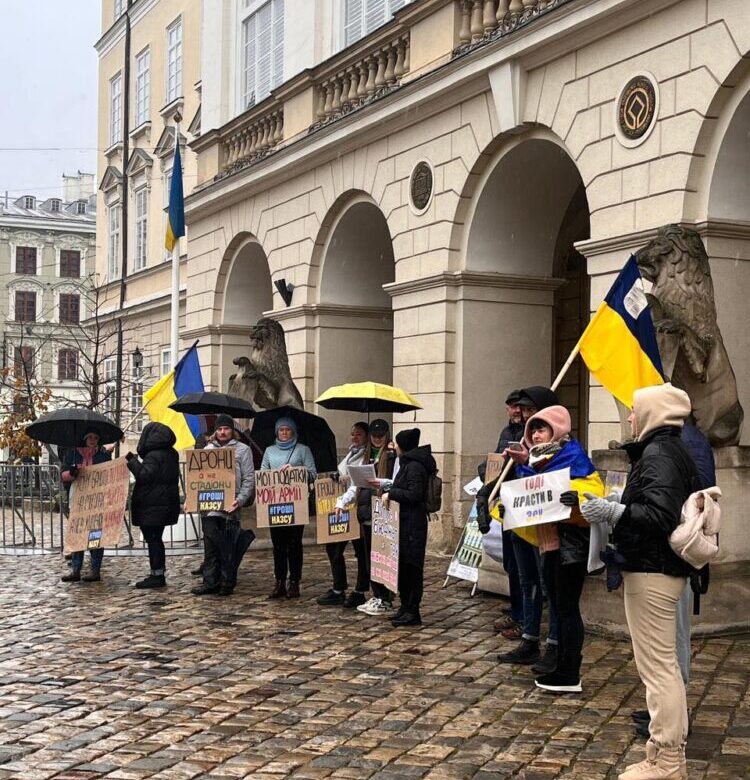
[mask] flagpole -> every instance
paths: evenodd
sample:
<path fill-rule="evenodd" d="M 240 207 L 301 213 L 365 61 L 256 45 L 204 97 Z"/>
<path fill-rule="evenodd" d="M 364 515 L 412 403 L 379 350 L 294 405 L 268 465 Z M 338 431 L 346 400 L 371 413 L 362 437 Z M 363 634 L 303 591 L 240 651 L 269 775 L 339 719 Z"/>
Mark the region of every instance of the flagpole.
<path fill-rule="evenodd" d="M 179 237 L 176 237 L 172 252 L 172 276 L 171 299 L 171 337 L 170 341 L 171 363 L 172 370 L 176 367 L 179 358 L 178 354 L 179 350 L 179 292 L 180 280 L 179 257 Z M 174 116 L 175 128 L 175 151 L 179 142 L 181 115 L 177 112 Z M 182 176 L 182 170 L 175 171 L 173 165 L 172 176 Z"/>

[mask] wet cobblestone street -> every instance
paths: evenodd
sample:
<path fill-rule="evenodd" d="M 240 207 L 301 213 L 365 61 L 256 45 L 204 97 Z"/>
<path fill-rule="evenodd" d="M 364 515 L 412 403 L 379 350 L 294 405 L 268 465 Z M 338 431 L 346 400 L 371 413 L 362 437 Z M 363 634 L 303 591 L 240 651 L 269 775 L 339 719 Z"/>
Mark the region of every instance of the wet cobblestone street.
<path fill-rule="evenodd" d="M 281 778 L 431 778 L 447 780 L 505 778 L 614 778 L 625 764 L 641 759 L 645 743 L 634 735 L 629 712 L 645 705 L 628 642 L 589 636 L 584 651 L 583 694 L 556 698 L 535 690 L 530 669 L 498 665 L 495 654 L 510 645 L 492 628 L 504 602 L 491 597 L 470 597 L 466 583 L 440 589 L 448 560 L 429 558 L 421 629 L 393 629 L 386 619 L 316 605 L 313 598 L 328 587 L 328 564 L 322 549 L 307 548 L 301 601 L 268 602 L 272 581 L 270 550 L 251 550 L 243 563 L 238 589 L 231 598 L 190 596 L 195 556 L 169 558 L 168 589 L 148 592 L 135 591 L 131 585 L 146 572 L 146 558 L 106 558 L 103 583 L 61 584 L 64 569 L 58 556 L 3 557 L 0 572 L 0 778 L 78 780 Z M 688 749 L 690 779 L 733 780 L 746 777 L 750 763 L 750 638 L 695 639 L 689 701 L 694 721 Z"/>

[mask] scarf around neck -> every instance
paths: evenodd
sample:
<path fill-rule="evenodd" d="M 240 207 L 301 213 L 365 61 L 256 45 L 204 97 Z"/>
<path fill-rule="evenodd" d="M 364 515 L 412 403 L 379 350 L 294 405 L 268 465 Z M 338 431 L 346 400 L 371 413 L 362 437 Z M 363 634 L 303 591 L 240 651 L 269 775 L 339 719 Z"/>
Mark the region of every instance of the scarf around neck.
<path fill-rule="evenodd" d="M 285 451 L 293 449 L 297 445 L 299 437 L 295 436 L 286 441 L 282 442 L 277 438 L 275 443 L 278 448 Z"/>

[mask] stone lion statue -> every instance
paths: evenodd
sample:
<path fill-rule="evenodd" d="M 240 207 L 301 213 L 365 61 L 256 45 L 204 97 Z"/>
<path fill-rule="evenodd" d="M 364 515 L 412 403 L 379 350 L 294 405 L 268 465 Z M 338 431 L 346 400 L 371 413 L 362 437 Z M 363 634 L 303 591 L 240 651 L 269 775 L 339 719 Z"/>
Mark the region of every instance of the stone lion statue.
<path fill-rule="evenodd" d="M 651 282 L 653 286 L 648 296 L 651 308 L 664 370 L 674 385 L 684 389 L 691 398 L 695 423 L 714 446 L 728 446 L 737 444 L 740 437 L 744 414 L 738 399 L 736 379 L 718 326 L 713 285 L 707 253 L 699 234 L 693 230 L 674 224 L 660 228 L 656 237 L 635 255 L 643 278 Z"/>
<path fill-rule="evenodd" d="M 250 333 L 251 350 L 249 355 L 236 358 L 232 362 L 238 366 L 238 372 L 229 377 L 229 394 L 243 398 L 258 408 L 267 409 L 287 405 L 302 409 L 303 401 L 300 393 L 291 377 L 283 327 L 273 319 L 261 318 Z"/>

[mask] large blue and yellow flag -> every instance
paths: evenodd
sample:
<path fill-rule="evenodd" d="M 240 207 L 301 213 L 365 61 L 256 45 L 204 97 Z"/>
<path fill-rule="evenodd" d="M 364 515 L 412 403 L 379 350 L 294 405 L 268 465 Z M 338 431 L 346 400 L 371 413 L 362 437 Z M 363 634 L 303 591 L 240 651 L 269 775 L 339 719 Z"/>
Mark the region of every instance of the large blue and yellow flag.
<path fill-rule="evenodd" d="M 165 239 L 165 246 L 167 250 L 172 251 L 179 238 L 185 235 L 184 203 L 181 158 L 179 144 L 179 133 L 175 131 L 175 150 L 170 189 L 167 225 Z"/>
<path fill-rule="evenodd" d="M 651 313 L 635 257 L 631 256 L 579 340 L 578 348 L 589 370 L 604 387 L 627 407 L 632 408 L 634 390 L 644 387 L 661 384 L 665 381 Z"/>
<path fill-rule="evenodd" d="M 183 414 L 170 409 L 169 405 L 186 393 L 202 392 L 204 388 L 196 343 L 185 354 L 177 364 L 174 369 L 164 376 L 152 387 L 143 394 L 144 405 L 151 421 L 159 422 L 169 427 L 174 433 L 177 440 L 174 446 L 178 451 L 194 446 L 196 436 L 200 433 L 200 422 L 195 416 Z"/>

